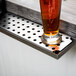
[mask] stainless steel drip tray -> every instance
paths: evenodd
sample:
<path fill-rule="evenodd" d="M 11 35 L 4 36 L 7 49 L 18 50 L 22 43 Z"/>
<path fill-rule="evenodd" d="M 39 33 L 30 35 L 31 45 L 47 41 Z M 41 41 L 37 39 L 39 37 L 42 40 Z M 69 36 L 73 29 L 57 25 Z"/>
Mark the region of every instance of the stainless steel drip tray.
<path fill-rule="evenodd" d="M 0 22 L 0 29 L 3 33 L 4 30 L 4 33 L 8 34 L 13 37 L 31 46 L 39 50 L 40 51 L 41 51 L 57 59 L 61 57 L 67 50 L 71 48 L 74 42 L 74 40 L 70 37 L 69 36 L 62 33 L 60 33 L 62 36 L 62 40 L 61 44 L 57 44 L 57 46 L 53 47 L 43 44 L 41 40 L 41 37 L 43 33 L 43 27 L 41 25 L 31 21 L 23 18 L 11 13 L 6 13 L 6 15 L 4 16 Z"/>

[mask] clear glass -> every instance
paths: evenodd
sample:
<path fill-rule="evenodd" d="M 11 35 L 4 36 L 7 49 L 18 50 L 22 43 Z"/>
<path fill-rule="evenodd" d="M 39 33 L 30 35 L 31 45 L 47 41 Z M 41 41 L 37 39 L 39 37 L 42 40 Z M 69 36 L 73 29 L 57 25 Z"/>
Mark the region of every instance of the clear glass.
<path fill-rule="evenodd" d="M 43 43 L 53 45 L 53 44 L 57 44 L 61 42 L 61 37 L 59 33 L 59 24 L 60 14 L 61 4 L 61 0 L 40 0 L 41 13 L 43 25 L 44 35 L 43 33 L 41 40 L 42 38 Z"/>

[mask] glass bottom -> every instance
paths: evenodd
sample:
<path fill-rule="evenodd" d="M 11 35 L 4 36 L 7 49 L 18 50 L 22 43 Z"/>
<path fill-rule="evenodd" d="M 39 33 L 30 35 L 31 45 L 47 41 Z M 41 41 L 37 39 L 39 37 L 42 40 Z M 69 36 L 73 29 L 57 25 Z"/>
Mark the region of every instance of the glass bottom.
<path fill-rule="evenodd" d="M 59 44 L 62 40 L 62 38 L 60 34 L 58 33 L 57 35 L 53 36 L 48 36 L 44 34 L 42 35 L 41 39 L 44 44 L 50 45 L 54 45 Z"/>

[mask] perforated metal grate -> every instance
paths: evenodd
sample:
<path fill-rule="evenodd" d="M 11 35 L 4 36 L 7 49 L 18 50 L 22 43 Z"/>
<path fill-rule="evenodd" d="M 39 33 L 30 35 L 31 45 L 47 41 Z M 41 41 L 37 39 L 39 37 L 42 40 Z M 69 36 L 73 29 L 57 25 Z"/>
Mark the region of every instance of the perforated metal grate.
<path fill-rule="evenodd" d="M 16 36 L 20 36 L 19 37 L 29 41 L 33 43 L 31 44 L 33 44 L 40 47 L 41 49 L 42 47 L 42 51 L 44 48 L 46 52 L 47 51 L 53 54 L 53 55 L 57 55 L 55 57 L 59 58 L 58 57 L 58 55 L 60 55 L 64 48 L 70 44 L 71 42 L 72 44 L 72 39 L 68 36 L 64 34 L 60 33 L 62 36 L 62 40 L 61 44 L 57 44 L 57 46 L 55 47 L 53 47 L 43 44 L 41 40 L 41 36 L 43 33 L 43 27 L 40 25 L 31 21 L 18 16 L 10 13 L 7 13 L 4 17 L 0 22 L 0 27 L 4 30 L 6 30 L 11 33 L 15 34 Z"/>

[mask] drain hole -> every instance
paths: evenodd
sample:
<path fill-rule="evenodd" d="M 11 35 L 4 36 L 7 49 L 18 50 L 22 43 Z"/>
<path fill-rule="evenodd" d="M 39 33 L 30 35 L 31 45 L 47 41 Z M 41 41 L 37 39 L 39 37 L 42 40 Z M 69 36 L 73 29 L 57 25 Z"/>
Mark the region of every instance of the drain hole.
<path fill-rule="evenodd" d="M 24 24 L 21 25 L 24 26 Z"/>
<path fill-rule="evenodd" d="M 39 32 L 40 32 L 40 30 L 36 31 Z"/>
<path fill-rule="evenodd" d="M 11 20 L 14 22 L 16 20 Z"/>
<path fill-rule="evenodd" d="M 28 38 L 30 39 L 32 37 L 29 36 Z"/>
<path fill-rule="evenodd" d="M 19 17 L 16 18 L 19 19 Z"/>
<path fill-rule="evenodd" d="M 32 28 L 32 30 L 35 30 L 35 28 Z"/>
<path fill-rule="evenodd" d="M 24 19 L 21 20 L 24 21 Z"/>
<path fill-rule="evenodd" d="M 60 44 L 57 44 L 57 46 L 60 46 Z"/>
<path fill-rule="evenodd" d="M 47 43 L 45 46 L 48 47 Z"/>
<path fill-rule="evenodd" d="M 30 33 L 30 31 L 26 31 L 29 33 Z"/>
<path fill-rule="evenodd" d="M 55 50 L 54 46 L 52 49 L 53 50 Z"/>
<path fill-rule="evenodd" d="M 12 16 L 15 17 L 15 15 Z"/>
<path fill-rule="evenodd" d="M 39 42 L 39 44 L 42 44 L 42 42 Z"/>
<path fill-rule="evenodd" d="M 38 37 L 41 38 L 41 36 Z"/>
<path fill-rule="evenodd" d="M 9 17 L 8 20 L 10 19 Z"/>
<path fill-rule="evenodd" d="M 10 29 L 10 27 L 7 27 L 7 29 Z"/>
<path fill-rule="evenodd" d="M 61 35 L 62 37 L 62 34 Z"/>
<path fill-rule="evenodd" d="M 20 32 L 16 32 L 19 34 L 20 34 Z"/>
<path fill-rule="evenodd" d="M 29 28 L 29 26 L 26 27 Z"/>
<path fill-rule="evenodd" d="M 35 38 L 33 41 L 37 41 Z"/>
<path fill-rule="evenodd" d="M 21 29 L 24 30 L 26 29 Z"/>
<path fill-rule="evenodd" d="M 7 23 L 10 24 L 10 22 Z"/>
<path fill-rule="evenodd" d="M 15 29 L 11 30 L 14 31 L 15 31 Z"/>
<path fill-rule="evenodd" d="M 33 33 L 33 35 L 36 35 L 36 33 Z"/>
<path fill-rule="evenodd" d="M 72 38 L 69 39 L 72 40 Z"/>
<path fill-rule="evenodd" d="M 52 51 L 56 54 L 59 54 L 61 52 L 58 50 Z"/>
<path fill-rule="evenodd" d="M 15 24 L 12 25 L 15 26 Z"/>
<path fill-rule="evenodd" d="M 17 22 L 18 25 L 20 22 Z"/>
<path fill-rule="evenodd" d="M 25 21 L 28 23 L 29 23 L 29 21 Z"/>
<path fill-rule="evenodd" d="M 5 27 L 5 25 L 2 26 Z"/>
<path fill-rule="evenodd" d="M 22 34 L 22 36 L 25 36 L 25 34 Z"/>
<path fill-rule="evenodd" d="M 34 23 L 31 24 L 34 25 Z"/>
<path fill-rule="evenodd" d="M 20 26 L 16 27 L 19 28 L 20 28 Z"/>
<path fill-rule="evenodd" d="M 36 26 L 39 27 L 39 25 Z"/>
<path fill-rule="evenodd" d="M 66 39 L 69 39 L 69 37 L 66 37 Z"/>
<path fill-rule="evenodd" d="M 60 42 L 65 42 L 63 40 Z"/>

